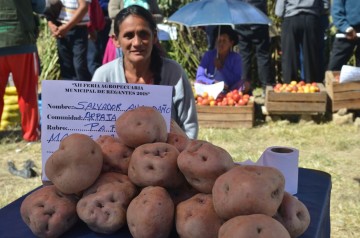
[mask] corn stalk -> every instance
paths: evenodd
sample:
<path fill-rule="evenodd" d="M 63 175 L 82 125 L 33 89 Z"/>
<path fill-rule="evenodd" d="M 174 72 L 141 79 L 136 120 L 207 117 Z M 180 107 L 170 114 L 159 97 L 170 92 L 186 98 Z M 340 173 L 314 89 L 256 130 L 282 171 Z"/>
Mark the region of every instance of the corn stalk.
<path fill-rule="evenodd" d="M 60 78 L 60 67 L 58 61 L 57 46 L 56 41 L 54 37 L 52 37 L 51 32 L 48 27 L 45 19 L 41 19 L 41 27 L 40 34 L 38 39 L 37 44 L 40 60 L 41 72 L 39 80 L 50 79 L 55 80 Z"/>

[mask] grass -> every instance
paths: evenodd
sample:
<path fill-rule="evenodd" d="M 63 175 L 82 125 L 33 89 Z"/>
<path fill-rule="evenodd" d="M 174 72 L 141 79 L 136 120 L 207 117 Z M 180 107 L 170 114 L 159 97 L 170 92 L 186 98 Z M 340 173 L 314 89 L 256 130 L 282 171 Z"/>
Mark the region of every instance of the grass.
<path fill-rule="evenodd" d="M 267 147 L 274 146 L 287 146 L 296 148 L 300 151 L 299 160 L 300 167 L 322 170 L 332 175 L 331 211 L 331 238 L 355 238 L 360 237 L 360 174 L 358 169 L 360 165 L 360 128 L 354 125 L 336 125 L 331 122 L 320 124 L 306 122 L 292 123 L 285 121 L 278 121 L 260 125 L 250 129 L 210 129 L 200 128 L 199 139 L 207 140 L 227 150 L 237 162 L 248 159 L 256 161 Z M 38 171 L 41 171 L 41 147 L 40 143 L 27 144 L 19 139 L 19 135 L 15 134 L 4 136 L 0 135 L 0 153 L 2 157 L 0 164 L 0 185 L 1 189 L 0 208 L 30 191 L 41 184 L 41 178 L 25 179 L 11 175 L 7 170 L 7 160 L 13 160 L 17 166 L 21 167 L 23 162 L 29 159 L 33 159 L 38 167 Z"/>

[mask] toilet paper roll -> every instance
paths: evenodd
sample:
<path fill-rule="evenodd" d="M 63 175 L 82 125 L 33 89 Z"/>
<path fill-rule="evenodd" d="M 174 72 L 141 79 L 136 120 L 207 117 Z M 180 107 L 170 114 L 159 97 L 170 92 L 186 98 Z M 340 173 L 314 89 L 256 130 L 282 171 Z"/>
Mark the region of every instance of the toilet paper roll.
<path fill-rule="evenodd" d="M 267 148 L 263 153 L 256 164 L 260 165 L 274 167 L 281 171 L 285 178 L 285 191 L 286 191 L 293 195 L 297 193 L 298 187 L 298 166 L 299 152 L 296 148 L 277 146 L 273 146 Z"/>

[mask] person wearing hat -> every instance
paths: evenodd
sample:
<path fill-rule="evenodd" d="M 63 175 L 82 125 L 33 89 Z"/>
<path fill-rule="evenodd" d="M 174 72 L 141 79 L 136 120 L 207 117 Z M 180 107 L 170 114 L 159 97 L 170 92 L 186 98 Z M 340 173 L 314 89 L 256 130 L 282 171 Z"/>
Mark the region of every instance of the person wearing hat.
<path fill-rule="evenodd" d="M 213 33 L 216 40 L 215 49 L 210 50 L 205 52 L 198 67 L 196 77 L 196 83 L 211 84 L 221 81 L 224 81 L 225 85 L 225 90 L 230 90 L 237 89 L 241 88 L 242 84 L 241 80 L 242 68 L 242 60 L 240 55 L 232 50 L 234 46 L 238 43 L 238 36 L 236 32 L 229 26 L 219 26 L 214 29 Z"/>

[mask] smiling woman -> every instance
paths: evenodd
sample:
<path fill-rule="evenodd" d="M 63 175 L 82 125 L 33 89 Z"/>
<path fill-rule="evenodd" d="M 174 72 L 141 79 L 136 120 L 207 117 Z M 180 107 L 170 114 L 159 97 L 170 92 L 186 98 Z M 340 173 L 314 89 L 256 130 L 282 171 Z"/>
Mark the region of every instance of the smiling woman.
<path fill-rule="evenodd" d="M 147 10 L 137 5 L 132 6 L 122 9 L 115 18 L 115 24 L 114 28 L 115 38 L 115 45 L 122 48 L 123 56 L 100 67 L 94 74 L 92 81 L 97 82 L 129 83 L 134 84 L 143 84 L 166 85 L 173 86 L 172 109 L 171 116 L 190 138 L 196 138 L 198 133 L 198 127 L 196 110 L 194 97 L 190 83 L 184 70 L 177 62 L 162 56 L 161 51 L 158 47 L 157 25 L 151 13 Z"/>

